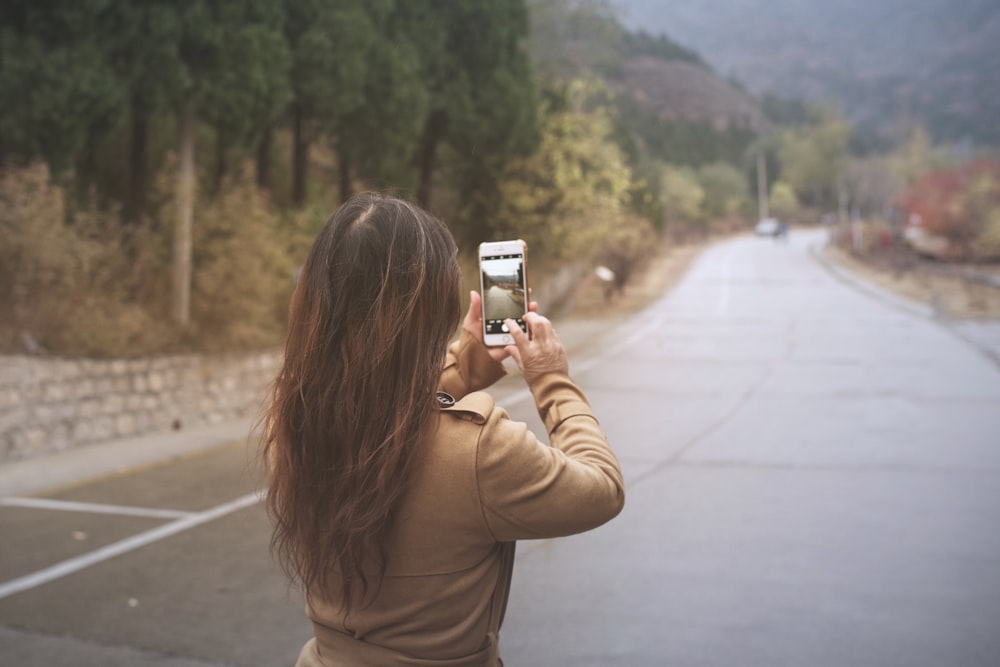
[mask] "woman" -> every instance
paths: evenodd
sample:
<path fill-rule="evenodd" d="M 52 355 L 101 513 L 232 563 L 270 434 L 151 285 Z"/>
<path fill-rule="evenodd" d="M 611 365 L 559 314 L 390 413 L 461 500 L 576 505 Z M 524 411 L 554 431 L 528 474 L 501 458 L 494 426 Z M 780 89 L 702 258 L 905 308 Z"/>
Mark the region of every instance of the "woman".
<path fill-rule="evenodd" d="M 315 635 L 303 648 L 297 665 L 499 665 L 498 634 L 509 590 L 515 539 L 557 537 L 594 528 L 614 517 L 623 507 L 624 487 L 620 468 L 584 397 L 569 377 L 566 353 L 549 321 L 533 311 L 527 314 L 531 339 L 510 321 L 516 344 L 503 349 L 483 346 L 479 295 L 474 293 L 457 342 L 447 346 L 459 318 L 459 272 L 454 241 L 444 224 L 406 201 L 365 193 L 345 203 L 329 220 L 315 241 L 292 299 L 284 362 L 265 421 L 265 453 L 270 475 L 266 504 L 274 522 L 273 546 L 288 573 L 302 584 Z M 505 374 L 501 360 L 512 355 L 532 392 L 552 446 L 541 444 L 525 425 L 512 421 L 483 389 Z"/>

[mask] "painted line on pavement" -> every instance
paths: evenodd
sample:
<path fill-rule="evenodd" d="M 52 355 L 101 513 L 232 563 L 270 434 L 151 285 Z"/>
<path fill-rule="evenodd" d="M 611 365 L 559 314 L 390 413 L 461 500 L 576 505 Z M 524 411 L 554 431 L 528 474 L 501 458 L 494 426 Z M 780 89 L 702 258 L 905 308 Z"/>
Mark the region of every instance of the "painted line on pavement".
<path fill-rule="evenodd" d="M 115 505 L 72 501 L 66 501 L 42 498 L 12 497 L 0 499 L 0 505 L 4 506 L 90 513 L 169 519 L 176 519 L 195 516 L 196 512 L 188 511 Z"/>
<path fill-rule="evenodd" d="M 50 567 L 22 577 L 0 584 L 0 599 L 31 589 L 99 563 L 140 548 L 197 526 L 225 516 L 255 504 L 261 500 L 261 495 L 255 492 L 217 506 L 208 510 L 187 516 L 129 538 L 124 539 L 83 555 L 69 559 Z"/>

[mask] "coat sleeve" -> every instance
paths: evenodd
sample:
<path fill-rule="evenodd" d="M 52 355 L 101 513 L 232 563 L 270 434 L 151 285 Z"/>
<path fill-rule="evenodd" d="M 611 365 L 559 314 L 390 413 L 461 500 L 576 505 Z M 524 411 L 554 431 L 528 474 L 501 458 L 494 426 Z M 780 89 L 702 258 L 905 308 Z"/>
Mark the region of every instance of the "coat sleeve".
<path fill-rule="evenodd" d="M 439 389 L 458 399 L 472 392 L 487 388 L 505 375 L 506 371 L 502 364 L 490 357 L 486 347 L 471 334 L 462 329 L 458 339 L 449 346 L 444 367 L 439 384 Z"/>
<path fill-rule="evenodd" d="M 553 373 L 538 379 L 531 387 L 539 413 L 548 432 L 551 446 L 543 444 L 521 423 L 509 420 L 503 410 L 495 408 L 483 428 L 477 450 L 477 479 L 486 527 L 497 541 L 554 537 L 583 532 L 607 522 L 620 512 L 624 504 L 624 483 L 619 464 L 581 390 L 566 375 Z"/>

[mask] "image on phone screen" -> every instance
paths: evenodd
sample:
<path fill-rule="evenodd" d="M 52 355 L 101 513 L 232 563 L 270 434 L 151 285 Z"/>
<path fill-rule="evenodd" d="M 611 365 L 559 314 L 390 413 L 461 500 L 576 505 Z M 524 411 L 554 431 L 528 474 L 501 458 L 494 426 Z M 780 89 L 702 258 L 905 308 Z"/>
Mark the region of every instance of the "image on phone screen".
<path fill-rule="evenodd" d="M 507 332 L 503 321 L 508 318 L 516 319 L 522 331 L 527 329 L 522 318 L 526 311 L 523 254 L 517 253 L 482 257 L 480 264 L 482 272 L 482 291 L 485 330 L 485 334 L 500 334 Z"/>

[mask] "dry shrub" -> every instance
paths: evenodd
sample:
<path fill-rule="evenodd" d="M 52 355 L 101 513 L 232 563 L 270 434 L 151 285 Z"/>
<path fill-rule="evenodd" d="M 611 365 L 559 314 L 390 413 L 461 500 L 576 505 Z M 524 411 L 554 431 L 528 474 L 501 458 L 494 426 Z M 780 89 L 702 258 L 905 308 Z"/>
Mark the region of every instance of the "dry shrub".
<path fill-rule="evenodd" d="M 259 192 L 245 169 L 213 199 L 202 201 L 196 211 L 191 327 L 183 330 L 170 322 L 171 290 L 170 270 L 174 216 L 172 171 L 162 171 L 153 196 L 154 217 L 135 226 L 123 228 L 115 211 L 69 210 L 64 189 L 52 183 L 45 165 L 6 170 L 0 177 L 0 352 L 46 352 L 63 356 L 122 357 L 182 351 L 251 350 L 279 344 L 284 331 L 295 268 L 304 256 L 310 239 L 323 217 L 309 211 L 282 217 L 273 211 L 265 194 Z"/>
<path fill-rule="evenodd" d="M 979 261 L 1000 262 L 1000 206 L 989 211 L 978 236 L 973 243 L 971 249 L 972 257 Z"/>
<path fill-rule="evenodd" d="M 81 274 L 93 250 L 90 244 L 79 243 L 73 226 L 66 224 L 67 214 L 63 190 L 50 184 L 48 169 L 42 165 L 33 165 L 27 168 L 5 170 L 0 177 L 0 290 L 0 305 L 3 315 L 0 325 L 3 329 L 4 347 L 9 350 L 15 347 L 18 336 L 25 335 L 37 339 L 61 319 L 61 308 L 40 309 L 36 306 L 42 301 L 49 301 L 53 294 L 67 295 L 72 291 L 75 277 Z"/>
<path fill-rule="evenodd" d="M 194 236 L 194 261 L 192 295 L 193 336 L 202 350 L 254 349 L 280 344 L 287 320 L 287 307 L 294 284 L 296 267 L 304 260 L 304 239 L 315 225 L 314 217 L 304 214 L 282 217 L 273 209 L 266 193 L 255 187 L 252 164 L 247 164 L 234 179 L 227 183 L 214 199 L 203 203 L 196 212 Z"/>
<path fill-rule="evenodd" d="M 658 241 L 657 234 L 648 220 L 635 216 L 626 216 L 620 224 L 614 227 L 605 239 L 599 258 L 602 263 L 614 272 L 614 279 L 608 286 L 607 297 L 609 298 L 615 293 L 619 294 L 623 292 L 634 274 L 641 269 L 657 248 Z"/>
<path fill-rule="evenodd" d="M 23 351 L 48 352 L 64 355 L 106 356 L 145 346 L 138 342 L 150 340 L 156 319 L 141 306 L 129 303 L 123 298 L 134 286 L 130 278 L 122 234 L 114 215 L 101 215 L 92 210 L 69 211 L 64 190 L 51 182 L 47 166 L 36 164 L 23 168 L 8 168 L 0 177 L 0 328 L 0 348 L 9 352 Z"/>

